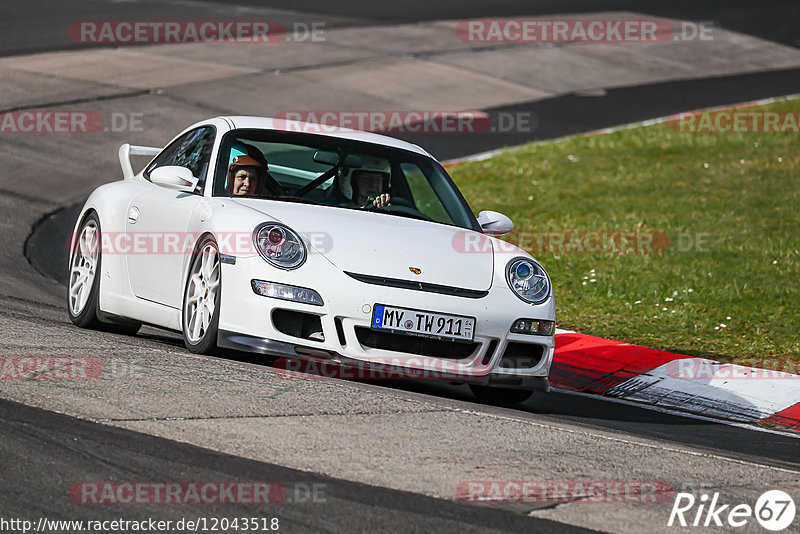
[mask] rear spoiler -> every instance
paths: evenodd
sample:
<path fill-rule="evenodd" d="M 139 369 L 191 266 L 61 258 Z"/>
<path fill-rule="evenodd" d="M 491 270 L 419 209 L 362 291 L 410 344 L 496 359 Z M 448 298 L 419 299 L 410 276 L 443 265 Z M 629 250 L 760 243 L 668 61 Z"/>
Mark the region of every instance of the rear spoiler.
<path fill-rule="evenodd" d="M 118 154 L 123 173 L 123 177 L 126 181 L 132 179 L 134 176 L 133 168 L 130 160 L 130 156 L 155 156 L 160 153 L 162 149 L 154 147 L 134 146 L 126 143 L 120 146 Z"/>

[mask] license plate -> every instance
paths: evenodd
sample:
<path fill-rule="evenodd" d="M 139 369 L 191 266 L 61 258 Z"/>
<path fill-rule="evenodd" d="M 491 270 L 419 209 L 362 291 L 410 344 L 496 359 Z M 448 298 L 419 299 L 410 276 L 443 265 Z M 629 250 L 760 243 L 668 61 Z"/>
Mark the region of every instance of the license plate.
<path fill-rule="evenodd" d="M 440 313 L 423 311 L 377 304 L 373 308 L 372 328 L 413 335 L 443 339 L 449 339 L 461 341 L 472 341 L 474 337 L 475 318 Z"/>

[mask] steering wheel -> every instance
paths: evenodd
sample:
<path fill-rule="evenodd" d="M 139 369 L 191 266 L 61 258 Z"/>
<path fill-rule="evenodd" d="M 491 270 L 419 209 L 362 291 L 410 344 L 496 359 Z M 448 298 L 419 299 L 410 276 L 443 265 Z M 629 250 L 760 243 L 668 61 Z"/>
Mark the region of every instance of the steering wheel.
<path fill-rule="evenodd" d="M 401 206 L 416 209 L 412 202 L 404 198 L 400 197 L 392 197 L 390 200 L 390 205 Z"/>

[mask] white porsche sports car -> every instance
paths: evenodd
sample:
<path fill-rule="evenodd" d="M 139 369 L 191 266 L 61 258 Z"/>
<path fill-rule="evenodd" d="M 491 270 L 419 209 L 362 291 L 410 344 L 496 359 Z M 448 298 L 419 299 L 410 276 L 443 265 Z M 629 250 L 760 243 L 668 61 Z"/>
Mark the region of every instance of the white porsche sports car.
<path fill-rule="evenodd" d="M 512 231 L 513 222 L 502 214 L 484 210 L 476 218 L 441 164 L 420 147 L 382 135 L 342 129 L 324 132 L 319 125 L 253 117 L 219 117 L 190 126 L 163 149 L 122 145 L 119 156 L 125 179 L 98 187 L 88 198 L 76 222 L 69 260 L 68 307 L 71 320 L 80 327 L 136 332 L 143 323 L 182 332 L 188 350 L 205 354 L 220 346 L 302 361 L 322 361 L 346 367 L 399 372 L 411 378 L 433 378 L 468 384 L 479 398 L 492 402 L 522 402 L 535 390 L 547 390 L 554 347 L 555 307 L 550 278 L 531 255 L 495 237 Z M 131 155 L 156 156 L 136 175 L 132 168 Z"/>

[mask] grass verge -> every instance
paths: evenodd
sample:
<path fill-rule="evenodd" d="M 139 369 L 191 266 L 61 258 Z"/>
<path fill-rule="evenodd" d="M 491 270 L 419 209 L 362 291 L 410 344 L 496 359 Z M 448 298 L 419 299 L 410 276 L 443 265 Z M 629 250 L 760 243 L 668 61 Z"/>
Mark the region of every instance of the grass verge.
<path fill-rule="evenodd" d="M 531 144 L 482 161 L 462 163 L 448 170 L 473 208 L 501 211 L 515 220 L 515 232 L 505 238 L 529 251 L 546 267 L 554 283 L 559 327 L 675 352 L 800 373 L 800 133 L 688 133 L 665 123 L 591 136 L 577 136 L 553 142 Z M 790 99 L 764 106 L 747 108 L 747 112 L 795 112 L 800 108 L 800 99 Z"/>

